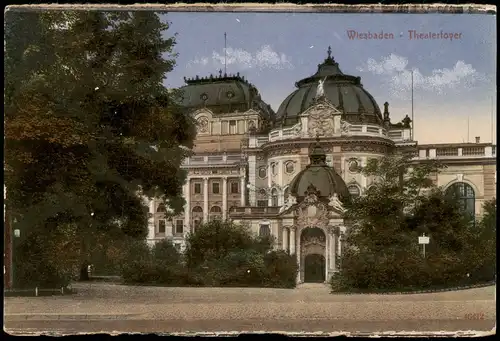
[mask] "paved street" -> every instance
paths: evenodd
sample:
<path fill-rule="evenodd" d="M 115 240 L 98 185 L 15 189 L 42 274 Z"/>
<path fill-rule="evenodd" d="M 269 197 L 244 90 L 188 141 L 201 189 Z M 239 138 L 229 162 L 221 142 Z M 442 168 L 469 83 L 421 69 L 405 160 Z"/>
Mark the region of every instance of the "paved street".
<path fill-rule="evenodd" d="M 73 296 L 28 298 L 10 297 L 5 299 L 6 330 L 12 334 L 50 332 L 61 334 L 74 334 L 80 332 L 213 332 L 221 331 L 356 332 L 411 331 L 443 331 L 492 330 L 496 320 L 494 287 L 479 288 L 461 291 L 428 294 L 406 295 L 331 295 L 325 285 L 304 285 L 296 290 L 251 288 L 179 288 L 133 287 L 101 283 L 74 285 L 80 292 Z"/>

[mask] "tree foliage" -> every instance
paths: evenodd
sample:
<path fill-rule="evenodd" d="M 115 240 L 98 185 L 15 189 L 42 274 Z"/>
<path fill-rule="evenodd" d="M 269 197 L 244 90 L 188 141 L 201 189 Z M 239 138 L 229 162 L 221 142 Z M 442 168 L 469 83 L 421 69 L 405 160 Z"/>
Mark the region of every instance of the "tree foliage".
<path fill-rule="evenodd" d="M 229 221 L 213 220 L 201 225 L 197 228 L 195 233 L 190 234 L 187 239 L 186 260 L 189 267 L 196 267 L 206 261 L 213 260 L 218 260 L 228 256 L 232 251 L 247 250 L 255 250 L 260 253 L 264 253 L 272 249 L 273 239 L 266 237 L 256 237 L 249 233 L 248 229 L 242 225 L 235 224 Z"/>
<path fill-rule="evenodd" d="M 443 168 L 439 163 L 414 164 L 404 155 L 391 155 L 371 162 L 361 171 L 367 176 L 375 177 L 375 185 L 369 188 L 365 195 L 355 199 L 348 207 L 344 217 L 349 227 L 341 260 L 341 273 L 333 279 L 332 286 L 337 290 L 349 289 L 368 290 L 390 290 L 425 288 L 436 286 L 452 286 L 470 281 L 471 273 L 484 270 L 473 270 L 485 264 L 485 253 L 480 251 L 485 247 L 479 240 L 488 238 L 482 237 L 476 225 L 457 198 L 448 195 L 440 188 L 433 184 L 431 177 Z M 418 244 L 418 238 L 423 233 L 430 237 L 430 244 L 426 246 L 426 257 L 422 253 L 422 246 Z M 487 280 L 486 276 L 474 275 L 476 281 Z M 482 219 L 491 223 L 492 218 L 486 217 Z M 488 279 L 492 279 L 491 273 Z"/>
<path fill-rule="evenodd" d="M 53 233 L 47 226 L 49 221 L 58 222 L 53 227 L 66 224 L 76 224 L 79 236 L 89 237 L 93 228 L 107 231 L 118 228 L 123 234 L 143 239 L 147 232 L 147 210 L 139 194 L 160 196 L 178 213 L 184 204 L 180 191 L 186 175 L 179 167 L 186 154 L 185 147 L 191 147 L 195 133 L 193 121 L 171 100 L 173 94 L 162 85 L 166 75 L 175 65 L 175 37 L 167 34 L 169 27 L 157 14 L 149 12 L 100 12 L 96 11 L 52 12 L 23 12 L 9 11 L 6 16 L 5 50 L 5 181 L 7 188 L 7 209 L 25 236 L 40 229 Z"/>
<path fill-rule="evenodd" d="M 165 285 L 216 286 L 242 286 L 294 288 L 298 269 L 295 256 L 282 251 L 273 251 L 273 240 L 268 237 L 263 238 L 255 236 L 245 227 L 228 221 L 224 222 L 216 220 L 200 226 L 188 238 L 187 247 L 183 255 L 179 255 L 170 241 L 163 241 L 157 244 L 149 251 L 143 244 L 137 245 L 130 250 L 131 259 L 123 264 L 122 276 L 126 282 Z"/>

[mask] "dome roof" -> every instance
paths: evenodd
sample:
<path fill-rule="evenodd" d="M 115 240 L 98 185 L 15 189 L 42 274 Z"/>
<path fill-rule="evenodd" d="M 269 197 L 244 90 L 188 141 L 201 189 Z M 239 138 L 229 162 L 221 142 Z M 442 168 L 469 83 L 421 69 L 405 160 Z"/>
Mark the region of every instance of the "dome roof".
<path fill-rule="evenodd" d="M 276 116 L 276 123 L 280 125 L 290 126 L 295 124 L 298 120 L 298 115 L 314 104 L 318 85 L 320 80 L 324 80 L 324 94 L 327 100 L 332 103 L 335 107 L 345 114 L 345 119 L 351 123 L 359 123 L 364 122 L 378 124 L 382 124 L 382 117 L 380 109 L 373 97 L 364 89 L 359 77 L 352 76 L 343 74 L 338 64 L 331 55 L 331 48 L 329 47 L 327 57 L 322 64 L 318 65 L 318 69 L 315 74 L 307 78 L 301 80 L 295 84 L 298 89 L 293 92 L 283 101 L 278 110 Z"/>
<path fill-rule="evenodd" d="M 187 85 L 180 88 L 180 103 L 184 108 L 196 110 L 203 107 L 208 109 L 215 113 L 225 113 L 237 111 L 244 112 L 250 109 L 254 109 L 258 111 L 266 117 L 273 118 L 274 113 L 269 105 L 262 100 L 255 86 L 250 83 L 238 73 L 235 75 L 222 74 L 221 70 L 218 76 L 211 75 L 208 77 L 200 78 L 199 76 L 189 79 L 183 78 Z"/>
<path fill-rule="evenodd" d="M 326 164 L 326 156 L 318 140 L 311 150 L 310 155 L 310 164 L 303 170 L 297 174 L 290 184 L 290 193 L 297 198 L 298 201 L 302 201 L 308 192 L 313 188 L 318 192 L 320 197 L 324 197 L 328 198 L 332 196 L 336 193 L 341 201 L 344 202 L 350 200 L 350 194 L 345 183 L 339 174 L 331 167 Z"/>

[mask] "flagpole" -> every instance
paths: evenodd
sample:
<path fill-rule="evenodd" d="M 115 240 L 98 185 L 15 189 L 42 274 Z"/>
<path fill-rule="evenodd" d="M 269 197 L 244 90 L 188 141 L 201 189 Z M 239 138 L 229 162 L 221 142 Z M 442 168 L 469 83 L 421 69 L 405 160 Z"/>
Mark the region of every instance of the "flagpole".
<path fill-rule="evenodd" d="M 411 138 L 412 142 L 414 139 L 414 124 L 415 126 L 414 119 L 414 77 L 413 79 L 414 73 L 413 75 L 414 71 L 412 68 L 411 75 L 411 112 L 412 118 L 411 116 L 412 121 Z"/>
<path fill-rule="evenodd" d="M 227 35 L 225 31 L 224 36 L 224 72 L 225 76 L 227 73 L 227 66 L 226 68 L 227 62 Z"/>
<path fill-rule="evenodd" d="M 494 99 L 492 96 L 491 101 L 491 143 L 494 144 L 494 127 L 495 129 L 494 120 L 494 107 L 493 109 L 494 103 Z"/>
<path fill-rule="evenodd" d="M 470 118 L 468 115 L 467 122 L 467 143 L 470 143 L 469 133 L 470 131 Z"/>

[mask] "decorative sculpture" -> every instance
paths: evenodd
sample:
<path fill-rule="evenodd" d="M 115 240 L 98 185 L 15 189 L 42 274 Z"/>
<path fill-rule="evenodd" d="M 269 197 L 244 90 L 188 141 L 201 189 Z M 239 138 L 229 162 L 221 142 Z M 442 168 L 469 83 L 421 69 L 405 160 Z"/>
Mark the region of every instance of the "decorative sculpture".
<path fill-rule="evenodd" d="M 316 99 L 318 99 L 324 97 L 324 82 L 325 82 L 327 77 L 326 76 L 324 80 L 320 80 L 318 84 L 316 95 Z"/>
<path fill-rule="evenodd" d="M 294 196 L 290 195 L 284 205 L 280 208 L 279 213 L 281 213 L 287 210 L 291 207 L 297 203 L 296 198 Z"/>
<path fill-rule="evenodd" d="M 341 212 L 345 212 L 345 209 L 342 203 L 339 199 L 337 193 L 334 193 L 332 197 L 330 198 L 329 205 L 330 206 L 337 210 Z"/>
<path fill-rule="evenodd" d="M 300 120 L 299 121 L 299 122 L 292 127 L 292 131 L 295 137 L 296 136 L 300 136 L 302 131 L 302 124 Z"/>
<path fill-rule="evenodd" d="M 344 134 L 348 134 L 350 132 L 350 128 L 351 124 L 346 121 L 342 120 L 341 119 L 340 125 L 341 123 L 341 132 Z"/>

